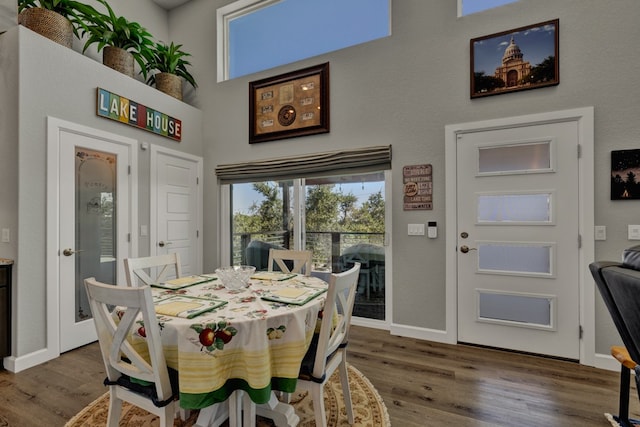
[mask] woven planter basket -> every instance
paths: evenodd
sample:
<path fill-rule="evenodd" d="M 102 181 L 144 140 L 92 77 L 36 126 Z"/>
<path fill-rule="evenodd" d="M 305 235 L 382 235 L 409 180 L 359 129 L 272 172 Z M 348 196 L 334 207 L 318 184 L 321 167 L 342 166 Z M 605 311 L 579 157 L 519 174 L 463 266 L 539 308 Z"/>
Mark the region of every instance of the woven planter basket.
<path fill-rule="evenodd" d="M 169 73 L 163 73 L 165 72 L 155 74 L 155 88 L 177 99 L 182 101 L 182 78 L 176 75 Z"/>
<path fill-rule="evenodd" d="M 130 77 L 134 78 L 134 58 L 131 53 L 121 48 L 110 46 L 105 46 L 103 50 L 103 64 Z"/>
<path fill-rule="evenodd" d="M 73 27 L 71 22 L 63 16 L 50 10 L 37 7 L 22 10 L 18 17 L 18 23 L 47 38 L 66 47 L 71 48 L 73 41 Z"/>

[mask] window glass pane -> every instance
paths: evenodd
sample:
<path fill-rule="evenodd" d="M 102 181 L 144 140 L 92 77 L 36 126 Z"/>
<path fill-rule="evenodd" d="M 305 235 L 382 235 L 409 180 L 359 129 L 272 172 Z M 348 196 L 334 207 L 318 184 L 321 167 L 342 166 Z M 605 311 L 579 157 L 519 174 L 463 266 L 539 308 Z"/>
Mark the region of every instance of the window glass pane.
<path fill-rule="evenodd" d="M 468 15 L 511 3 L 512 3 L 518 0 L 462 0 L 462 16 Z"/>
<path fill-rule="evenodd" d="M 517 245 L 505 243 L 481 243 L 477 245 L 478 253 L 478 262 L 479 270 L 504 273 L 519 273 L 540 274 L 551 275 L 551 247 L 547 245 Z"/>
<path fill-rule="evenodd" d="M 549 170 L 551 166 L 550 142 L 542 142 L 543 143 L 509 145 L 479 148 L 479 156 L 478 169 L 479 173 L 496 173 L 528 171 L 538 171 Z"/>
<path fill-rule="evenodd" d="M 551 310 L 552 306 L 552 301 L 550 298 L 533 296 L 504 294 L 485 292 L 480 291 L 479 296 L 479 319 L 485 319 L 498 320 L 543 326 L 552 326 Z"/>
<path fill-rule="evenodd" d="M 385 255 L 384 246 L 385 212 L 384 173 L 306 179 L 306 248 L 312 251 L 314 256 L 314 270 L 325 272 L 341 272 L 353 267 L 355 262 L 361 263 L 360 273 L 354 311 L 355 316 L 381 320 L 385 320 Z"/>
<path fill-rule="evenodd" d="M 478 195 L 477 217 L 478 223 L 501 223 L 530 222 L 549 223 L 551 220 L 551 194 L 547 193 L 540 194 L 506 194 Z"/>
<path fill-rule="evenodd" d="M 330 273 L 344 271 L 352 267 L 356 261 L 361 263 L 361 268 L 354 311 L 354 316 L 384 320 L 386 308 L 384 231 L 385 227 L 385 189 L 384 172 L 305 179 L 304 200 L 294 201 L 294 185 L 300 185 L 299 181 L 278 182 L 272 181 L 230 185 L 232 218 L 231 257 L 233 265 L 247 264 L 255 266 L 259 270 L 268 270 L 268 254 L 271 247 L 293 249 L 298 235 L 302 234 L 304 248 L 313 252 L 313 274 L 328 281 Z M 293 217 L 296 205 L 305 206 L 299 222 Z M 305 224 L 305 230 L 294 230 L 294 224 Z"/>
<path fill-rule="evenodd" d="M 228 21 L 228 47 L 229 79 L 253 73 L 365 42 L 388 36 L 390 32 L 390 0 L 283 0 Z"/>
<path fill-rule="evenodd" d="M 268 270 L 268 249 L 274 247 L 281 248 L 294 249 L 290 244 L 293 231 L 293 224 L 291 220 L 292 210 L 289 202 L 291 198 L 291 182 L 265 181 L 261 182 L 242 184 L 235 184 L 231 186 L 232 202 L 232 264 L 237 265 L 253 265 L 258 270 Z"/>

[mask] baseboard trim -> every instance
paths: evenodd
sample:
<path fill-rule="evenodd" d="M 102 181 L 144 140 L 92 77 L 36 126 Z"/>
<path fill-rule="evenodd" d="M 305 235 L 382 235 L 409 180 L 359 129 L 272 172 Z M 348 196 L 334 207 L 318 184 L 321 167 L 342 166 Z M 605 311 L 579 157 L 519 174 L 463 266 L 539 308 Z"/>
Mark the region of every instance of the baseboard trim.
<path fill-rule="evenodd" d="M 456 344 L 456 342 L 451 340 L 450 334 L 443 330 L 438 330 L 408 326 L 404 325 L 392 324 L 390 328 L 390 333 L 393 335 L 425 340 L 442 343 L 452 344 Z"/>
<path fill-rule="evenodd" d="M 613 371 L 620 371 L 620 363 L 614 357 L 609 354 L 596 353 L 594 360 L 594 367 L 601 369 Z"/>
<path fill-rule="evenodd" d="M 46 348 L 18 357 L 13 356 L 5 357 L 3 361 L 4 368 L 10 372 L 17 373 L 59 357 L 59 353 L 51 351 L 52 350 Z"/>

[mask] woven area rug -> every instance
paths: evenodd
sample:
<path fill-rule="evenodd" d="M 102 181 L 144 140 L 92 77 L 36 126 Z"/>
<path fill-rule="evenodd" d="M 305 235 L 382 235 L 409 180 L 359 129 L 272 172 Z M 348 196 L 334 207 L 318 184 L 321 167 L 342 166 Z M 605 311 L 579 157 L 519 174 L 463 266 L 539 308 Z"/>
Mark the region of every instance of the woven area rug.
<path fill-rule="evenodd" d="M 625 427 L 621 424 L 620 424 L 617 416 L 608 413 L 604 413 L 605 417 L 610 423 L 613 427 Z M 640 420 L 631 418 L 629 420 L 631 426 L 636 427 L 640 427 Z"/>
<path fill-rule="evenodd" d="M 390 422 L 386 406 L 377 391 L 366 377 L 350 364 L 348 370 L 355 420 L 354 426 L 381 427 L 390 427 Z M 327 426 L 349 426 L 337 371 L 327 383 L 324 390 L 325 406 L 328 418 Z M 68 422 L 64 427 L 97 427 L 106 425 L 108 412 L 109 394 L 105 393 L 85 408 Z M 130 405 L 124 402 L 120 427 L 158 427 L 158 418 L 151 414 L 137 407 Z M 292 396 L 291 401 L 300 419 L 299 427 L 306 427 L 315 426 L 312 402 L 306 391 Z M 192 411 L 190 418 L 183 422 L 177 419 L 174 423 L 174 427 L 189 427 L 194 425 L 198 415 L 198 411 Z M 257 417 L 257 427 L 274 427 L 273 421 Z"/>

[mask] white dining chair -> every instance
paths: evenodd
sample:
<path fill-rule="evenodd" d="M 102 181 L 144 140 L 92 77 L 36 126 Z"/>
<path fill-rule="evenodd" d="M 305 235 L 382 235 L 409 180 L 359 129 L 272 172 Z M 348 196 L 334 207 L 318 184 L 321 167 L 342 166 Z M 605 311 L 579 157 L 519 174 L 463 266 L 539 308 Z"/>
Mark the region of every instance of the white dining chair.
<path fill-rule="evenodd" d="M 356 293 L 360 267 L 358 262 L 351 269 L 345 272 L 331 274 L 319 333 L 314 334 L 310 347 L 302 363 L 296 389 L 309 390 L 313 403 L 316 426 L 326 426 L 326 413 L 324 405 L 324 385 L 338 368 L 349 425 L 355 423 L 348 378 L 346 356 L 346 349 Z M 337 317 L 333 311 L 337 312 Z"/>
<path fill-rule="evenodd" d="M 268 271 L 273 271 L 274 267 L 274 263 L 282 272 L 303 274 L 307 276 L 311 276 L 312 264 L 312 252 L 307 250 L 280 250 L 271 248 L 269 251 Z"/>
<path fill-rule="evenodd" d="M 181 261 L 179 253 L 170 253 L 168 254 L 155 256 L 135 258 L 126 258 L 124 261 L 127 284 L 129 286 L 136 287 L 140 283 L 144 285 L 150 285 L 156 283 L 160 283 L 170 279 L 182 277 Z"/>
<path fill-rule="evenodd" d="M 107 424 L 110 427 L 118 427 L 124 400 L 160 417 L 160 426 L 171 427 L 179 408 L 178 400 L 177 371 L 173 382 L 166 364 L 161 342 L 160 331 L 154 309 L 150 286 L 132 287 L 117 286 L 101 283 L 90 277 L 84 281 L 98 337 L 107 376 L 104 383 L 109 387 L 110 399 Z M 128 340 L 132 328 L 137 330 L 141 327 L 137 322 L 142 315 L 144 332 L 138 332 L 140 345 L 146 347 L 149 362 Z M 112 306 L 117 306 L 125 312 L 116 324 L 111 311 Z"/>

